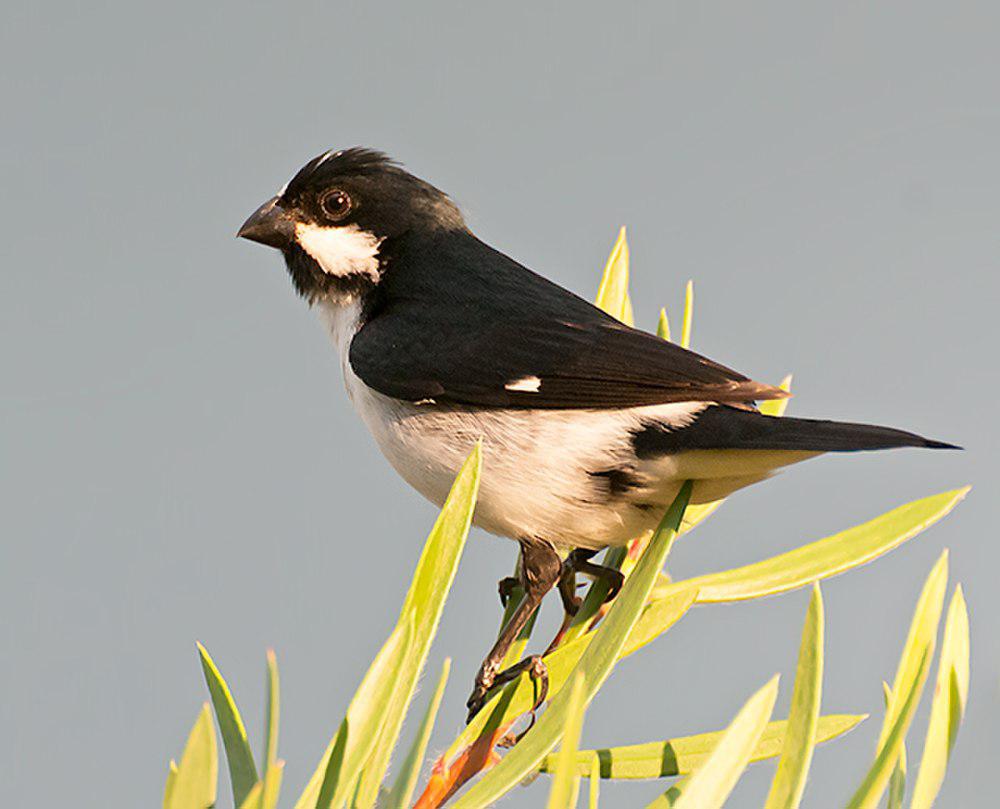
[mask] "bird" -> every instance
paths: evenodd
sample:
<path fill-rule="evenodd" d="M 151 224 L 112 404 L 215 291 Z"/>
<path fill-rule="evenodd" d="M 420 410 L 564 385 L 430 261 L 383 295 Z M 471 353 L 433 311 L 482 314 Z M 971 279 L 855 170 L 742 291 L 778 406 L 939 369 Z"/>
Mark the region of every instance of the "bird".
<path fill-rule="evenodd" d="M 621 572 L 589 561 L 603 548 L 622 545 L 656 526 L 686 480 L 692 482 L 690 503 L 709 503 L 771 476 L 780 469 L 824 453 L 909 447 L 951 448 L 955 446 L 891 427 L 761 414 L 757 402 L 787 397 L 787 393 L 659 337 L 628 326 L 475 237 L 452 198 L 376 149 L 356 147 L 324 152 L 308 162 L 244 222 L 237 236 L 280 250 L 296 292 L 315 310 L 338 356 L 348 397 L 386 459 L 409 485 L 440 508 L 459 469 L 476 442 L 482 441 L 482 471 L 473 524 L 519 543 L 518 579 L 525 592 L 478 670 L 468 704 L 470 720 L 482 706 L 489 690 L 526 670 L 545 681 L 544 663 L 534 655 L 501 672 L 509 647 L 550 590 L 557 588 L 570 615 L 576 608 L 576 573 L 607 580 L 610 599 L 621 585 Z"/>

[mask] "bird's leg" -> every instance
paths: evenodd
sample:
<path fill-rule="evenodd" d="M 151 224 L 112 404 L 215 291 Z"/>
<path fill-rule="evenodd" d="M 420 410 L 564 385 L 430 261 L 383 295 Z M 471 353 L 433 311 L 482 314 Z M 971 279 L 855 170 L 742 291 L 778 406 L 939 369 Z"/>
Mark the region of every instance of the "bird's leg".
<path fill-rule="evenodd" d="M 468 721 L 481 709 L 488 691 L 498 682 L 506 682 L 527 669 L 543 681 L 540 691 L 543 701 L 547 686 L 547 676 L 540 658 L 534 661 L 531 657 L 503 672 L 498 671 L 508 650 L 524 626 L 538 608 L 545 594 L 555 586 L 561 576 L 561 560 L 552 546 L 546 542 L 535 540 L 521 540 L 521 580 L 525 593 L 520 603 L 500 632 L 494 645 L 485 659 L 475 679 L 475 685 L 467 704 L 469 710 Z"/>

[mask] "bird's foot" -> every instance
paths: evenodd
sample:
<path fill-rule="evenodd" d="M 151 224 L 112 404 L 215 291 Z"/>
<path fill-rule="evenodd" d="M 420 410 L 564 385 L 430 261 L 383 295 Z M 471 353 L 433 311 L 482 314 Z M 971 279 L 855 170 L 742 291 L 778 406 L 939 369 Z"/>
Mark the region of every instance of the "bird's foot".
<path fill-rule="evenodd" d="M 524 672 L 528 672 L 534 687 L 534 702 L 530 711 L 532 718 L 531 722 L 533 726 L 535 713 L 547 698 L 549 685 L 548 671 L 541 655 L 533 655 L 500 672 L 491 671 L 486 662 L 477 676 L 473 690 L 467 702 L 468 714 L 467 725 L 482 708 L 488 693 L 493 688 L 502 686 L 514 680 Z M 523 731 L 514 739 L 515 743 L 523 735 Z"/>

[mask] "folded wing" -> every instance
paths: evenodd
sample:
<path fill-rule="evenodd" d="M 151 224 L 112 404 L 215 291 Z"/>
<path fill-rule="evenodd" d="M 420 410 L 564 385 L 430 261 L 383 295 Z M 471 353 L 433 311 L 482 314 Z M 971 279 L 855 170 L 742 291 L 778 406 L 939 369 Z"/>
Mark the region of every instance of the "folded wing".
<path fill-rule="evenodd" d="M 467 241 L 408 256 L 405 273 L 391 270 L 382 285 L 381 297 L 368 321 L 351 342 L 349 357 L 353 370 L 367 385 L 388 396 L 413 401 L 431 399 L 437 402 L 492 407 L 556 408 L 617 408 L 685 401 L 709 401 L 736 404 L 787 396 L 780 388 L 756 382 L 720 364 L 647 333 L 627 327 L 582 299 L 539 276 L 470 236 Z"/>

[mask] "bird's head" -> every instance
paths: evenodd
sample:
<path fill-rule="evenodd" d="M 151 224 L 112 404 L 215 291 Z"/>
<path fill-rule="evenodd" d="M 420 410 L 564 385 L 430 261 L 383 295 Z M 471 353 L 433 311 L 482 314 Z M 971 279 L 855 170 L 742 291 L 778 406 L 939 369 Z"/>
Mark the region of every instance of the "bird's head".
<path fill-rule="evenodd" d="M 304 165 L 278 194 L 259 207 L 240 228 L 238 236 L 281 250 L 297 291 L 311 303 L 325 297 L 340 298 L 353 296 L 377 285 L 383 271 L 386 248 L 394 240 L 411 232 L 464 229 L 464 222 L 457 208 L 444 193 L 409 173 L 380 152 L 362 148 L 325 152 Z"/>

